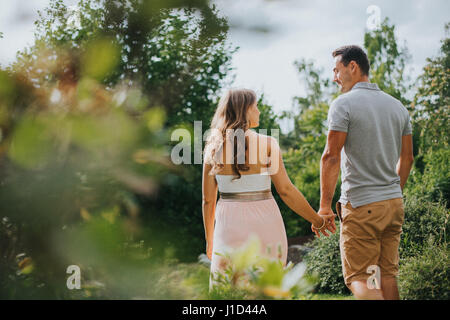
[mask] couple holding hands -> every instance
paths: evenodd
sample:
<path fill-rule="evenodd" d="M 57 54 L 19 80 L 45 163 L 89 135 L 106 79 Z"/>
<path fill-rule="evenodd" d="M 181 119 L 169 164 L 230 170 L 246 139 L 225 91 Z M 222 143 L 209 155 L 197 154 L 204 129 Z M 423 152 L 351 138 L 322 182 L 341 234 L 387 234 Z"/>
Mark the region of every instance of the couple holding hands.
<path fill-rule="evenodd" d="M 211 276 L 227 268 L 223 254 L 243 245 L 251 235 L 256 235 L 262 245 L 261 254 L 280 260 L 285 266 L 287 258 L 287 237 L 281 214 L 271 192 L 272 182 L 283 201 L 296 213 L 310 222 L 312 231 L 318 236 L 328 236 L 336 231 L 335 215 L 331 206 L 340 170 L 341 174 L 341 196 L 336 205 L 336 212 L 340 221 L 340 249 L 344 281 L 357 299 L 399 299 L 396 277 L 398 272 L 399 256 L 398 250 L 404 217 L 403 196 L 402 192 L 413 163 L 412 130 L 408 111 L 398 100 L 380 90 L 377 85 L 369 82 L 369 62 L 366 54 L 360 47 L 352 45 L 336 49 L 332 54 L 335 60 L 334 80 L 339 86 L 342 94 L 332 102 L 329 109 L 327 142 L 320 162 L 320 208 L 317 213 L 290 180 L 285 169 L 279 144 L 275 138 L 257 133 L 251 129 L 259 126 L 259 112 L 255 92 L 245 89 L 230 89 L 221 99 L 211 123 L 211 132 L 205 145 L 202 185 L 202 206 L 205 231 L 207 256 L 211 259 Z M 368 268 L 374 266 L 380 274 L 380 285 L 374 288 L 367 285 Z M 214 285 L 214 278 L 210 278 L 210 286 Z"/>

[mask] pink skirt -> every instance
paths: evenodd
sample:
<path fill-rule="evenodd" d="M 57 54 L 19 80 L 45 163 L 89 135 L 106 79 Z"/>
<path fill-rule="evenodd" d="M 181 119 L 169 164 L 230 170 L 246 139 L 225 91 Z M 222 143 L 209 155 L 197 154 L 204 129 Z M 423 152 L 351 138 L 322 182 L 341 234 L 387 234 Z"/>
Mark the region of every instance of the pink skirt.
<path fill-rule="evenodd" d="M 213 243 L 213 248 L 210 275 L 223 271 L 226 266 L 223 262 L 223 258 L 215 253 L 217 252 L 222 254 L 238 248 L 245 244 L 253 234 L 259 239 L 261 246 L 261 256 L 280 260 L 285 267 L 286 264 L 288 247 L 285 226 L 278 206 L 274 198 L 254 201 L 234 201 L 219 199 L 216 206 L 215 217 L 215 225 Z M 210 276 L 210 288 L 215 283 Z"/>

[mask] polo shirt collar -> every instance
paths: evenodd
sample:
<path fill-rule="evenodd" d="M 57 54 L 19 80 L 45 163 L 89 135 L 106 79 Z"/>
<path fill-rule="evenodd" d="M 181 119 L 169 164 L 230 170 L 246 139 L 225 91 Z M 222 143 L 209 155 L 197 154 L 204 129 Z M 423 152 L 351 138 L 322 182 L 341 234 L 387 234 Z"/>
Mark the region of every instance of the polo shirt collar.
<path fill-rule="evenodd" d="M 376 90 L 380 90 L 377 84 L 376 83 L 362 82 L 358 82 L 352 87 L 352 91 L 354 89 L 360 88 L 363 89 Z"/>

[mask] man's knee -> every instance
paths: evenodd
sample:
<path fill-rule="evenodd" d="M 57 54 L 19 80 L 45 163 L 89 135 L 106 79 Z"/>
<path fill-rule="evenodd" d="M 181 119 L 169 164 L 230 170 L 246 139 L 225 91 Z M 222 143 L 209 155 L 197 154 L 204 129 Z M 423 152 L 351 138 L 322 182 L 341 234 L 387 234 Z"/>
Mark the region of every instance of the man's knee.
<path fill-rule="evenodd" d="M 355 280 L 357 281 L 352 281 L 348 286 L 349 288 L 352 292 L 356 299 L 363 300 L 383 300 L 383 297 L 382 292 L 380 289 L 370 288 L 367 286 L 367 282 L 365 281 Z"/>

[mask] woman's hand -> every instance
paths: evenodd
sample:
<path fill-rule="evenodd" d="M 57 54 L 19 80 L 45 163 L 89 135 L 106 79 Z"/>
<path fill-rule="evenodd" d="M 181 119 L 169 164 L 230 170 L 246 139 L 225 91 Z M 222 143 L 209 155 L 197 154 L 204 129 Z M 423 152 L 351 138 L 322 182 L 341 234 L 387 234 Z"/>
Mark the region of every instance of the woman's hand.
<path fill-rule="evenodd" d="M 329 235 L 326 231 L 327 230 L 331 232 L 331 233 L 335 233 L 336 229 L 335 222 L 334 223 L 335 217 L 335 215 L 332 210 L 324 210 L 320 209 L 318 213 L 319 215 L 322 219 L 322 223 L 319 225 L 314 226 L 314 224 L 311 225 L 311 229 L 319 238 L 321 233 L 326 236 L 330 236 Z"/>

